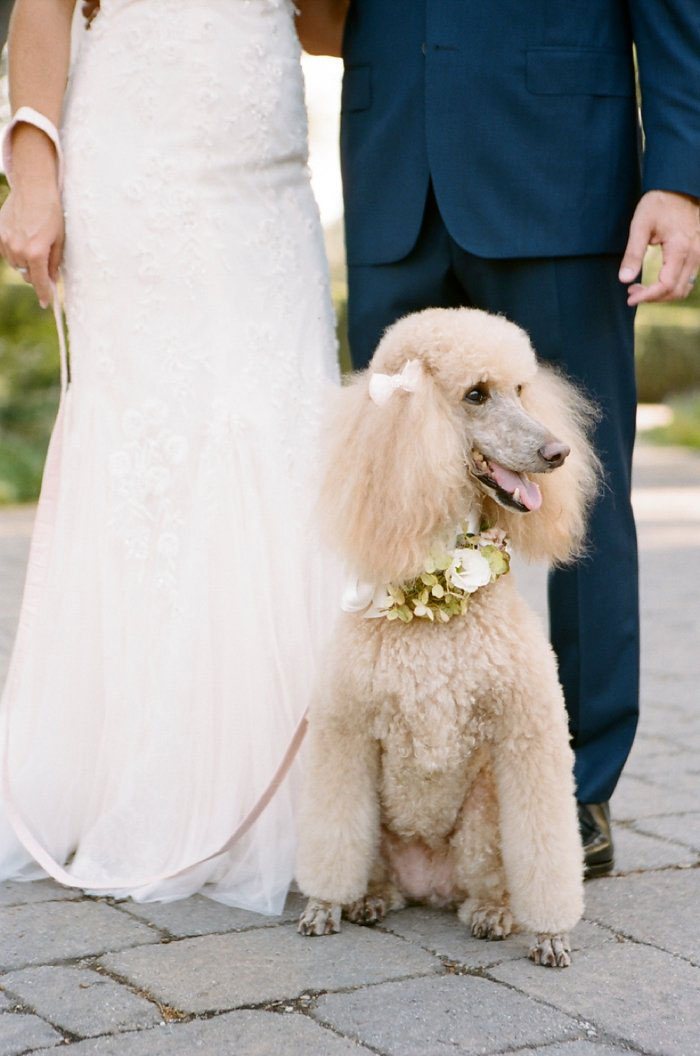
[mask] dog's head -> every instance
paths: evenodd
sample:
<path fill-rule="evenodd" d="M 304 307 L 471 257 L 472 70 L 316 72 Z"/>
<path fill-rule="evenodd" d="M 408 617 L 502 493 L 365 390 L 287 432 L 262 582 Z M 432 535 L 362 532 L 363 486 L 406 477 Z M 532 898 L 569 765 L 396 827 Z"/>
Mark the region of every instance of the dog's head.
<path fill-rule="evenodd" d="M 563 563 L 582 549 L 586 510 L 595 492 L 599 466 L 586 437 L 594 415 L 586 399 L 561 376 L 537 362 L 526 333 L 506 319 L 473 309 L 431 309 L 401 319 L 385 333 L 368 370 L 355 376 L 340 393 L 330 425 L 327 466 L 322 492 L 322 513 L 332 539 L 357 571 L 370 579 L 397 581 L 416 573 L 436 541 L 448 535 L 479 505 L 490 523 L 506 529 L 515 547 L 529 556 Z"/>

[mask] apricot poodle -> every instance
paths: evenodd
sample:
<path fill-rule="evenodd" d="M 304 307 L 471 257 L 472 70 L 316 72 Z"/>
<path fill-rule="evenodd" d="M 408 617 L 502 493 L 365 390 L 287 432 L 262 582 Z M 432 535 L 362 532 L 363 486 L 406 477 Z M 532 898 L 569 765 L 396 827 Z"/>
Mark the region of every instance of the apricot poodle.
<path fill-rule="evenodd" d="M 584 397 L 559 374 L 537 362 L 526 333 L 505 319 L 472 309 L 432 309 L 401 319 L 385 333 L 370 367 L 339 392 L 331 420 L 320 511 L 328 534 L 351 570 L 352 586 L 338 626 L 311 709 L 306 777 L 302 801 L 297 881 L 309 900 L 298 927 L 304 935 L 338 932 L 341 916 L 370 925 L 411 900 L 454 907 L 475 937 L 504 939 L 516 925 L 536 934 L 530 957 L 542 965 L 570 964 L 569 932 L 582 915 L 583 859 L 577 819 L 567 718 L 553 653 L 540 622 L 518 594 L 507 563 L 510 548 L 530 558 L 566 563 L 585 549 L 585 515 L 597 489 L 598 464 L 587 437 L 594 414 Z"/>

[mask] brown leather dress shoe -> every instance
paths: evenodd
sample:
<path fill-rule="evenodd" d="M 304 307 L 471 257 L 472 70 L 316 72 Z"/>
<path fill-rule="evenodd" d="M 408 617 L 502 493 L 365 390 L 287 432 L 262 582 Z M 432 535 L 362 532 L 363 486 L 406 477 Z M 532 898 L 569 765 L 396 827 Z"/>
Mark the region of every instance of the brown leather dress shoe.
<path fill-rule="evenodd" d="M 585 879 L 603 876 L 611 872 L 614 866 L 614 847 L 611 832 L 609 803 L 605 802 L 597 804 L 578 803 L 578 817 L 585 858 Z"/>

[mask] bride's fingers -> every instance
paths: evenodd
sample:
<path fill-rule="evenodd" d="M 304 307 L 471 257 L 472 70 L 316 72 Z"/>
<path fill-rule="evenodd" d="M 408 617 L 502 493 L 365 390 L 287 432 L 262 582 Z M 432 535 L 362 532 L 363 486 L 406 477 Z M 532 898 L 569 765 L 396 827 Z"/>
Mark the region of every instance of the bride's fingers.
<path fill-rule="evenodd" d="M 28 282 L 30 281 L 29 276 L 29 268 L 27 264 L 25 254 L 17 243 L 16 239 L 10 231 L 9 232 L 3 223 L 3 229 L 0 233 L 0 256 L 4 257 L 8 265 L 17 272 Z"/>
<path fill-rule="evenodd" d="M 49 276 L 52 282 L 56 282 L 63 254 L 64 244 L 64 240 L 61 236 L 52 246 L 48 263 L 48 268 Z"/>
<path fill-rule="evenodd" d="M 0 256 L 4 258 L 8 265 L 15 270 L 19 270 L 23 263 L 13 250 L 8 239 L 6 241 L 5 232 L 0 231 Z"/>
<path fill-rule="evenodd" d="M 21 255 L 13 251 L 8 246 L 4 246 L 2 252 L 9 266 L 19 273 L 25 281 L 29 282 L 29 270 L 28 266 Z"/>
<path fill-rule="evenodd" d="M 34 287 L 40 304 L 42 308 L 46 308 L 50 302 L 51 298 L 51 288 L 49 274 L 49 263 L 48 256 L 43 255 L 35 257 L 29 261 L 29 280 Z"/>

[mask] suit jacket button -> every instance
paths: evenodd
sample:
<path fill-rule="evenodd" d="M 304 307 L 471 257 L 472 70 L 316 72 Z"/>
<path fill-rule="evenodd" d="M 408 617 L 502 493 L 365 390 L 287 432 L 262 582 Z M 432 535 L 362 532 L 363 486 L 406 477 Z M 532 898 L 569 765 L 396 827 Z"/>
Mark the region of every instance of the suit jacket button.
<path fill-rule="evenodd" d="M 421 46 L 421 50 L 423 55 L 427 55 L 427 45 L 424 41 Z"/>

